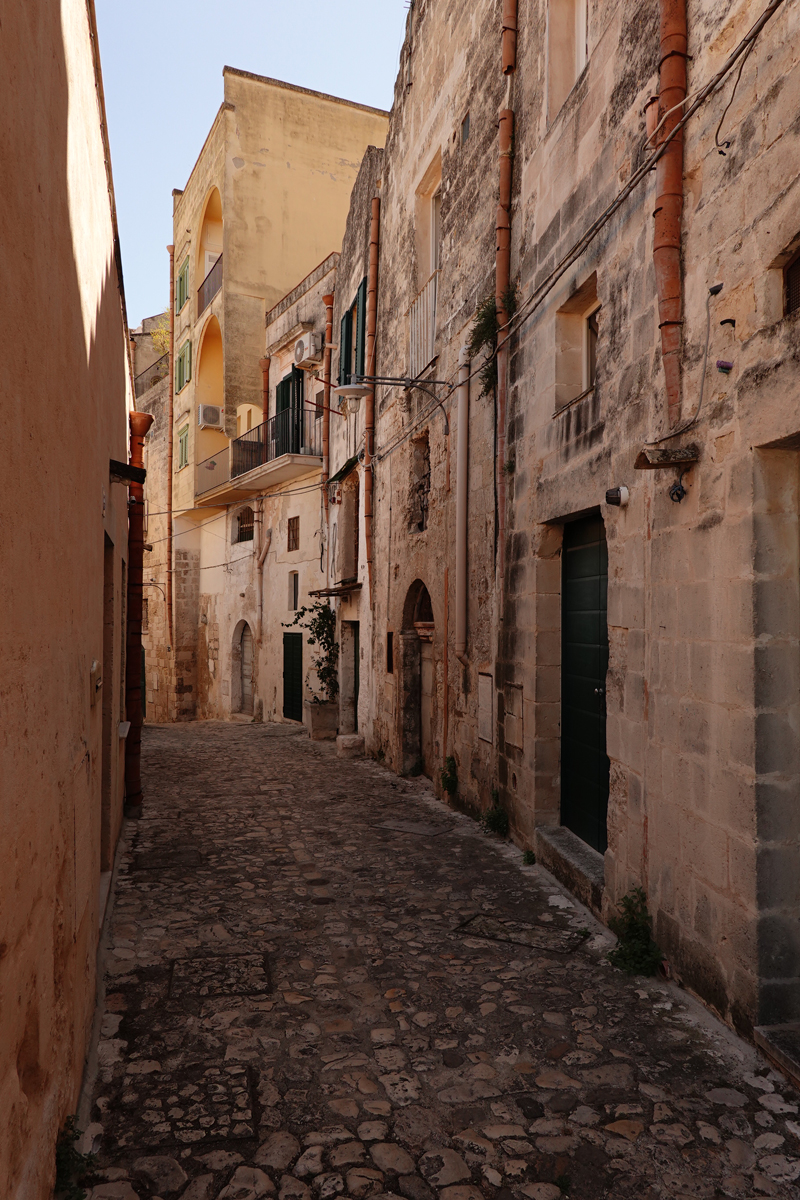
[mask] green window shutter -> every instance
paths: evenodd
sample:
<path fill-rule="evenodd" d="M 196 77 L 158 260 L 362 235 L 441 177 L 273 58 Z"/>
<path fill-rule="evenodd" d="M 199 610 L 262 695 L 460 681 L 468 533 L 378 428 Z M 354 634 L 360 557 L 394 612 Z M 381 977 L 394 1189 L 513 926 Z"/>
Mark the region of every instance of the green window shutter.
<path fill-rule="evenodd" d="M 339 386 L 345 386 L 349 381 L 348 377 L 351 371 L 350 365 L 352 352 L 352 313 L 348 310 L 342 318 L 341 325 L 339 356 Z"/>
<path fill-rule="evenodd" d="M 291 376 L 288 376 L 277 384 L 276 393 L 276 412 L 279 413 L 289 408 L 291 401 L 291 384 L 292 386 Z"/>
<path fill-rule="evenodd" d="M 192 377 L 192 346 L 191 342 L 187 342 L 186 382 L 190 381 Z"/>
<path fill-rule="evenodd" d="M 356 308 L 356 359 L 355 372 L 359 375 L 365 375 L 365 348 L 366 324 L 367 278 L 365 277 L 360 284 L 357 295 Z M 374 374 L 374 364 L 370 364 L 370 374 Z"/>

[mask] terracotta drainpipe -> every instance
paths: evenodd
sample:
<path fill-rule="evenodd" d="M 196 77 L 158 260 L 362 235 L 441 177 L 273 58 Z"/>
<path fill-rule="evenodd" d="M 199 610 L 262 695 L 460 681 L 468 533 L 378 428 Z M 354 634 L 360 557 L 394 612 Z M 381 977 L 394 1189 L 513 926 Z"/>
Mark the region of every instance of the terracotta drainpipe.
<path fill-rule="evenodd" d="M 380 197 L 373 197 L 371 211 L 367 303 L 367 321 L 365 354 L 367 375 L 375 375 L 376 355 L 377 302 L 379 242 L 380 234 Z M 373 557 L 373 496 L 374 484 L 372 462 L 372 453 L 374 449 L 374 388 L 365 398 L 364 514 L 365 518 L 365 544 L 370 592 L 372 596 Z"/>
<path fill-rule="evenodd" d="M 469 412 L 469 352 L 467 346 L 462 346 L 459 356 L 457 403 L 456 528 L 456 603 L 455 626 L 455 655 L 459 662 L 466 666 L 469 662 L 466 654 L 467 638 L 468 569 L 468 480 Z"/>
<path fill-rule="evenodd" d="M 126 715 L 130 728 L 125 744 L 125 815 L 134 818 L 141 816 L 142 808 L 141 765 L 142 689 L 142 662 L 143 559 L 144 547 L 144 489 L 142 484 L 132 482 L 129 487 L 128 581 L 126 647 Z M 144 439 L 153 422 L 153 415 L 141 412 L 131 412 L 129 417 L 130 427 L 130 465 L 141 469 L 144 464 L 143 455 Z"/>
<path fill-rule="evenodd" d="M 516 68 L 517 26 L 517 0 L 504 0 L 503 9 L 502 55 L 503 73 L 507 75 L 513 72 Z"/>
<path fill-rule="evenodd" d="M 262 376 L 262 424 L 266 425 L 269 419 L 269 376 L 271 359 L 268 357 L 264 357 L 259 360 Z M 262 439 L 262 461 L 267 462 L 267 444 L 266 429 L 264 429 Z"/>
<path fill-rule="evenodd" d="M 506 107 L 499 116 L 499 199 L 496 222 L 496 305 L 498 322 L 501 327 L 508 321 L 508 315 L 503 304 L 510 284 L 511 206 L 511 191 L 512 187 L 514 112 Z M 503 331 L 498 337 L 497 368 L 497 418 L 498 424 L 497 453 L 498 538 L 497 570 L 500 620 L 501 621 L 504 587 L 506 482 L 505 484 L 508 335 Z"/>
<path fill-rule="evenodd" d="M 328 510 L 328 494 L 325 485 L 329 477 L 330 427 L 330 409 L 333 319 L 334 293 L 330 293 L 323 296 L 323 301 L 326 311 L 325 342 L 323 362 L 323 374 L 324 392 L 322 425 L 323 451 L 322 481 L 325 509 L 326 515 Z"/>
<path fill-rule="evenodd" d="M 167 557 L 166 600 L 170 649 L 174 646 L 173 613 L 173 473 L 174 451 L 174 390 L 175 368 L 174 360 L 175 314 L 174 245 L 168 245 L 170 268 L 170 314 L 169 337 L 169 395 L 167 429 Z"/>
<path fill-rule="evenodd" d="M 674 138 L 657 165 L 654 246 L 654 263 L 657 289 L 669 426 L 674 426 L 680 418 L 681 402 L 682 291 L 681 228 L 683 193 L 684 136 L 682 130 Z M 686 0 L 660 0 L 659 121 L 669 109 L 675 109 L 667 119 L 659 132 L 660 139 L 665 138 L 683 116 L 683 108 L 674 108 L 686 98 L 687 76 L 686 62 L 687 48 Z"/>

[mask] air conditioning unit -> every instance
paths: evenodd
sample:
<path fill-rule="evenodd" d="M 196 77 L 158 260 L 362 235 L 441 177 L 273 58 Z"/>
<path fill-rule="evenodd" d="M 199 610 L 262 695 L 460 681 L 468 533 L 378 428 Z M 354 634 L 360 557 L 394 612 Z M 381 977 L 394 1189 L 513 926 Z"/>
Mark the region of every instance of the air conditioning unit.
<path fill-rule="evenodd" d="M 294 359 L 295 365 L 301 368 L 310 368 L 319 363 L 322 357 L 323 348 L 321 335 L 310 331 L 296 341 L 294 349 Z"/>
<path fill-rule="evenodd" d="M 198 424 L 200 428 L 210 428 L 219 430 L 223 430 L 223 409 L 219 406 L 208 405 L 200 404 L 198 411 Z"/>

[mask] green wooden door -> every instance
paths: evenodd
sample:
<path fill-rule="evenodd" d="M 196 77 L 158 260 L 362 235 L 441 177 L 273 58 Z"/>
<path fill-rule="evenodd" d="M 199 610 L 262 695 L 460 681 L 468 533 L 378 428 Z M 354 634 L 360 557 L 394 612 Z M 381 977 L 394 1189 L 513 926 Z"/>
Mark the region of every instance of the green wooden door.
<path fill-rule="evenodd" d="M 608 661 L 607 594 L 608 560 L 603 521 L 598 515 L 567 524 L 564 529 L 562 566 L 561 767 L 561 822 L 601 853 L 607 848 L 607 814 L 609 787 L 609 761 L 606 751 L 606 717 L 605 690 Z"/>
<path fill-rule="evenodd" d="M 284 668 L 283 675 L 284 693 L 283 714 L 285 718 L 302 722 L 303 713 L 302 704 L 302 633 L 284 633 L 283 637 L 284 651 Z"/>

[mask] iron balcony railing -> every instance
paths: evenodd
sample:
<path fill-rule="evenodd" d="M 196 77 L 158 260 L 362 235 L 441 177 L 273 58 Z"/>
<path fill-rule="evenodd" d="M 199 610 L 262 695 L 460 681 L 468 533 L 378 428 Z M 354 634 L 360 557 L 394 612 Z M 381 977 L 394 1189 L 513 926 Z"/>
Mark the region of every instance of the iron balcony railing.
<path fill-rule="evenodd" d="M 435 339 L 438 271 L 435 271 L 413 301 L 409 311 L 410 319 L 410 358 L 409 373 L 412 378 L 417 378 L 435 357 Z"/>
<path fill-rule="evenodd" d="M 134 382 L 135 396 L 138 398 L 167 375 L 169 370 L 169 353 L 166 353 L 153 363 L 144 371 L 135 377 Z"/>
<path fill-rule="evenodd" d="M 198 464 L 196 471 L 196 494 L 200 495 L 287 454 L 295 454 L 322 457 L 322 423 L 315 420 L 316 410 L 312 408 L 289 408 L 277 414 L 264 423 L 237 438 L 225 449 Z"/>
<path fill-rule="evenodd" d="M 200 285 L 198 291 L 198 317 L 202 314 L 219 291 L 222 285 L 223 256 L 220 255 Z"/>

